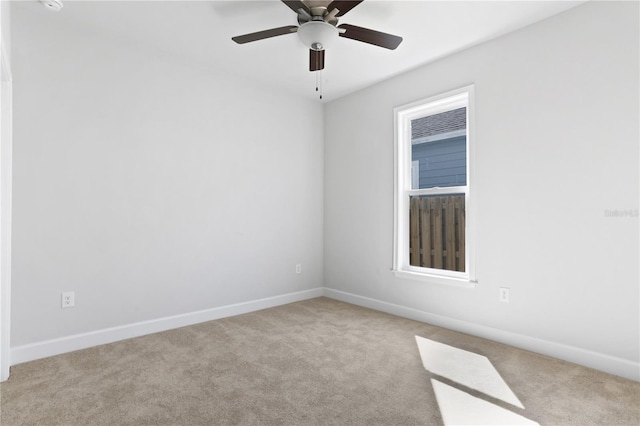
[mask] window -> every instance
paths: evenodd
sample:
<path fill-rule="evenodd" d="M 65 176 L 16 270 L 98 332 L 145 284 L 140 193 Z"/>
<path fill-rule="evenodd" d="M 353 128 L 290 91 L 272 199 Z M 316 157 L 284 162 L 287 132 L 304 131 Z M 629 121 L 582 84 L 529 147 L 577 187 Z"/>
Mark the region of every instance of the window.
<path fill-rule="evenodd" d="M 395 109 L 396 145 L 395 207 L 394 270 L 397 276 L 441 282 L 465 284 L 474 282 L 473 267 L 473 238 L 471 188 L 472 154 L 473 150 L 471 130 L 473 86 L 461 89 Z"/>

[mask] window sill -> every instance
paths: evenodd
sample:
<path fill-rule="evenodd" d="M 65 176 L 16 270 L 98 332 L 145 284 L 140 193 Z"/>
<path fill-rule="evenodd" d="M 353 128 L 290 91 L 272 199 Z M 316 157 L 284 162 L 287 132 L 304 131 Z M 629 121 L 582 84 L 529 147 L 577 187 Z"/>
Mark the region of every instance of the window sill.
<path fill-rule="evenodd" d="M 443 285 L 447 285 L 468 288 L 475 288 L 478 281 L 467 278 L 450 277 L 442 275 L 438 275 L 400 270 L 393 270 L 394 276 L 400 278 L 408 279 Z"/>

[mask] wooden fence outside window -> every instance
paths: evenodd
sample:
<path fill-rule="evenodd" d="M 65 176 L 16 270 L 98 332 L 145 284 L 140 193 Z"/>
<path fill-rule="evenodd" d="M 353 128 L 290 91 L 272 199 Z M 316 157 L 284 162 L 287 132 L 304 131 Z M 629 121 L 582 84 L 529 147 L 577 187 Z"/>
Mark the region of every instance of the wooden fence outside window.
<path fill-rule="evenodd" d="M 415 196 L 410 198 L 410 265 L 415 266 L 464 272 L 465 268 L 465 194 L 457 195 L 433 196 Z"/>

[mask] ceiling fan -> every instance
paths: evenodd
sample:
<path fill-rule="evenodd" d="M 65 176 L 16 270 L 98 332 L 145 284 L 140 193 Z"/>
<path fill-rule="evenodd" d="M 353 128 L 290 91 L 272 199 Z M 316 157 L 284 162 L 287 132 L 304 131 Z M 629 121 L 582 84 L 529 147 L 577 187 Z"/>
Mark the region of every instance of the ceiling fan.
<path fill-rule="evenodd" d="M 339 36 L 389 49 L 396 49 L 402 41 L 401 37 L 365 28 L 347 24 L 338 25 L 338 18 L 344 15 L 363 1 L 318 0 L 290 1 L 282 0 L 283 3 L 296 13 L 299 26 L 285 26 L 233 37 L 232 40 L 239 44 L 243 44 L 282 35 L 297 33 L 300 39 L 310 50 L 309 70 L 313 72 L 324 69 L 325 49 L 331 45 Z"/>

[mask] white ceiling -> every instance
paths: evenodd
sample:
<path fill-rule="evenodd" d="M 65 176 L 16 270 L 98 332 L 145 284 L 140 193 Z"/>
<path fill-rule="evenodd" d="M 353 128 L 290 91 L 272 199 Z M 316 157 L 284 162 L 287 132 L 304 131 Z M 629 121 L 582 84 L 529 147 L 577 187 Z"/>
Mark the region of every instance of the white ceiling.
<path fill-rule="evenodd" d="M 89 26 L 112 37 L 172 56 L 205 69 L 220 69 L 250 78 L 311 99 L 316 99 L 315 74 L 308 71 L 308 51 L 295 34 L 281 36 L 239 46 L 230 40 L 232 36 L 288 25 L 297 25 L 296 15 L 278 0 L 244 1 L 82 1 L 64 0 L 64 8 L 58 13 L 46 10 L 36 1 L 23 2 L 18 6 L 33 9 L 33 13 L 44 13 L 68 25 Z M 366 0 L 340 19 L 340 23 L 347 23 L 403 36 L 403 43 L 393 51 L 342 38 L 326 53 L 325 68 L 322 75 L 325 102 L 332 100 L 413 68 L 544 19 L 585 2 L 581 1 L 394 1 Z"/>

